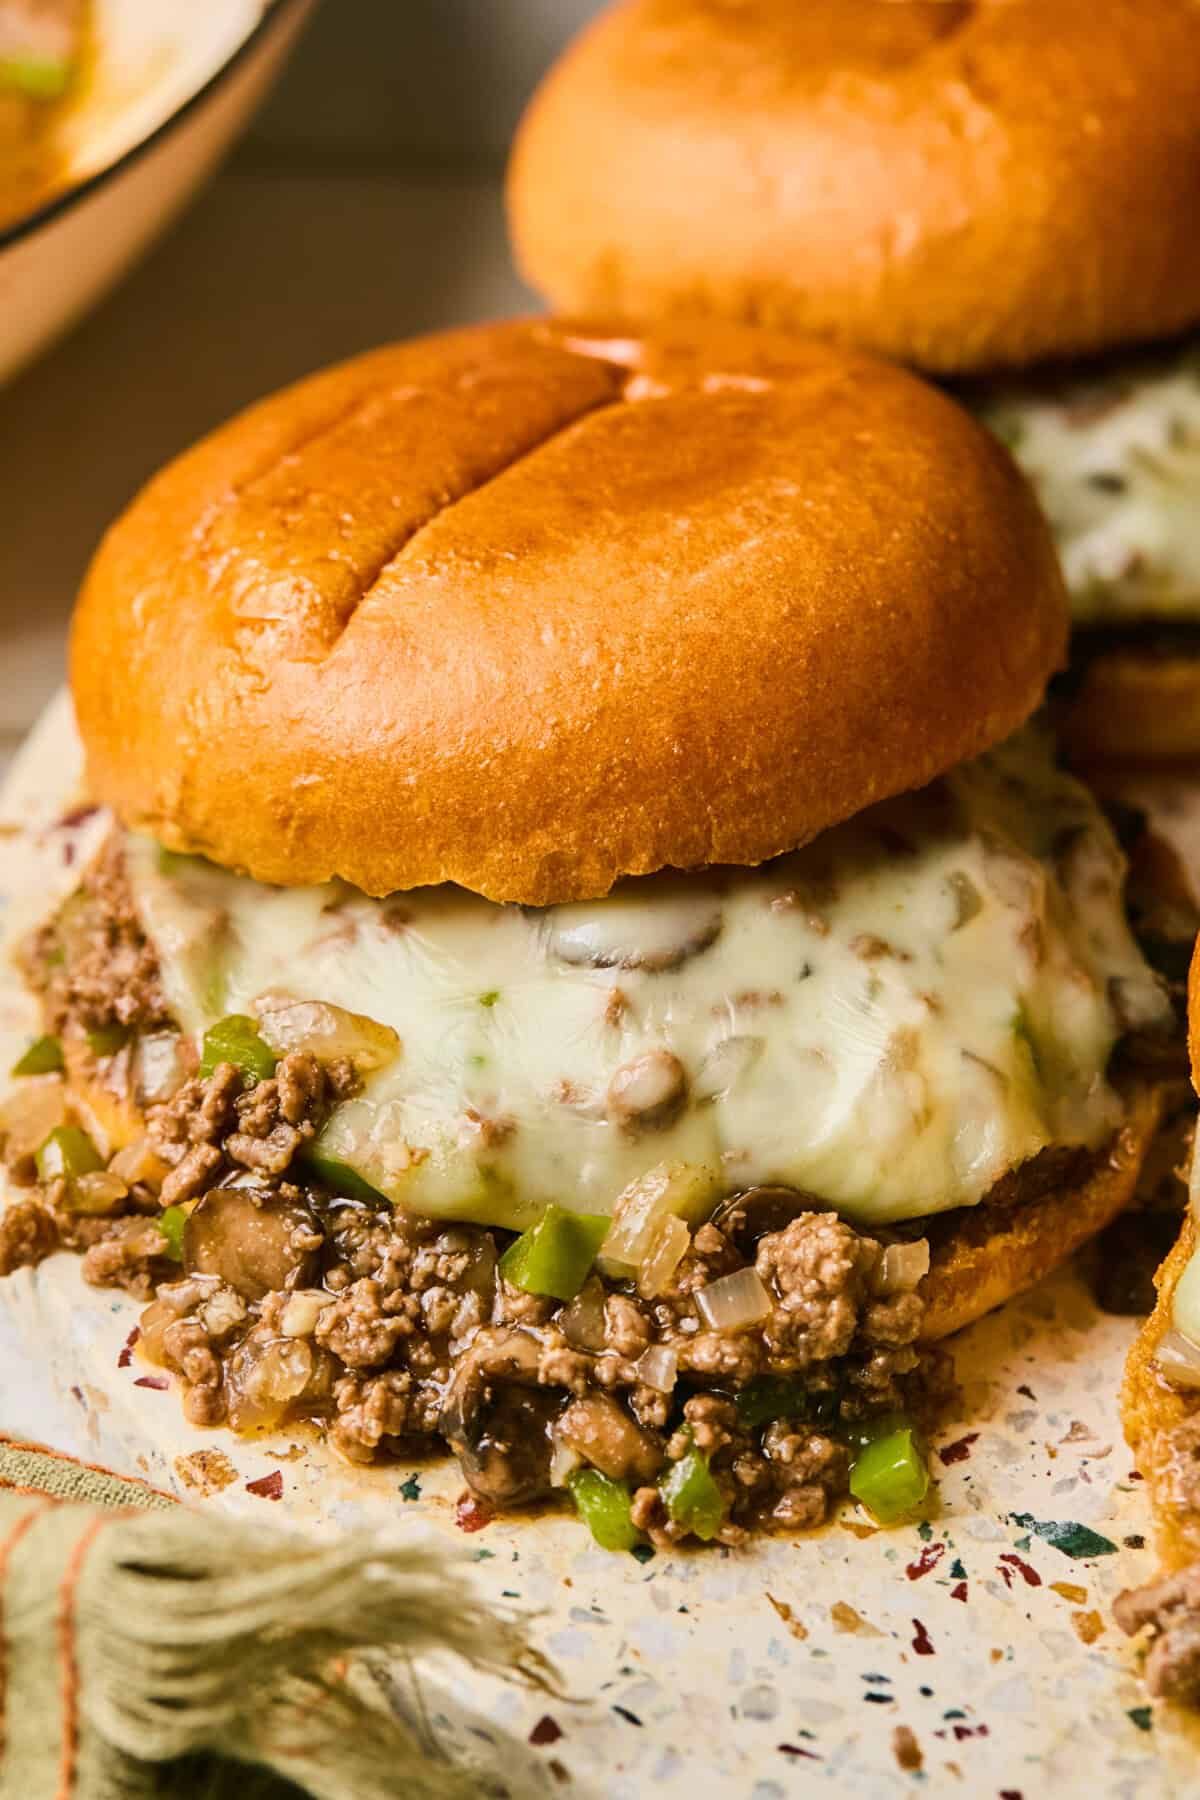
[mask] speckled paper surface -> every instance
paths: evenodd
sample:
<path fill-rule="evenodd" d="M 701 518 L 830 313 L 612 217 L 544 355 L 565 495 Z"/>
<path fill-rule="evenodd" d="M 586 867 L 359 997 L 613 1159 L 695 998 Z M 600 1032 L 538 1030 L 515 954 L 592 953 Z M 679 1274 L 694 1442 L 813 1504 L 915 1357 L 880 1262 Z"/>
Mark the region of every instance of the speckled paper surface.
<path fill-rule="evenodd" d="M 243 1442 L 187 1427 L 163 1375 L 142 1362 L 132 1341 L 138 1304 L 82 1285 L 74 1258 L 58 1257 L 0 1287 L 9 1334 L 74 1407 L 79 1436 L 70 1448 L 208 1505 L 326 1533 L 352 1523 L 449 1535 L 471 1559 L 482 1591 L 529 1606 L 570 1697 L 560 1700 L 463 1677 L 449 1665 L 423 1673 L 426 1706 L 443 1737 L 494 1745 L 494 1769 L 513 1794 L 732 1796 L 768 1800 L 807 1791 L 862 1797 L 944 1792 L 1025 1800 L 1052 1793 L 1138 1800 L 1200 1792 L 1194 1750 L 1175 1724 L 1147 1707 L 1132 1653 L 1108 1619 L 1113 1593 L 1153 1571 L 1145 1500 L 1120 1434 L 1115 1395 L 1132 1323 L 1099 1315 L 1077 1279 L 1068 1272 L 980 1324 L 953 1345 L 964 1404 L 935 1447 L 938 1500 L 926 1523 L 883 1533 L 853 1506 L 822 1533 L 741 1551 L 617 1558 L 599 1551 L 569 1517 L 497 1522 L 468 1537 L 455 1524 L 459 1485 L 444 1464 L 351 1471 L 303 1436 Z M 66 887 L 102 820 L 55 826 L 75 804 L 78 758 L 68 714 L 60 703 L 35 734 L 0 803 L 0 882 L 10 935 Z M 0 1066 L 7 1069 L 34 1021 L 28 1000 L 8 969 L 0 983 Z M 0 1430 L 5 1427 L 3 1389 L 26 1374 L 0 1368 Z"/>

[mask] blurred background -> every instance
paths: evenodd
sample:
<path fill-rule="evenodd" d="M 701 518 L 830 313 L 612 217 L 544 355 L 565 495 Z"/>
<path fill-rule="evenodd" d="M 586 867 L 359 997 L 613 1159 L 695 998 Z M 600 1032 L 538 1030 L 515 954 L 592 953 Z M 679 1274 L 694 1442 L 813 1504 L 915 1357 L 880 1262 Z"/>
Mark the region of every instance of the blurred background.
<path fill-rule="evenodd" d="M 275 89 L 219 173 L 136 269 L 79 325 L 0 392 L 0 768 L 61 679 L 65 622 L 86 561 L 106 523 L 162 461 L 245 403 L 310 369 L 390 338 L 533 305 L 509 264 L 502 212 L 502 176 L 507 143 L 535 81 L 573 33 L 599 8 L 599 0 L 325 0 L 310 20 Z M 190 7 L 201 0 L 159 0 L 160 5 Z"/>

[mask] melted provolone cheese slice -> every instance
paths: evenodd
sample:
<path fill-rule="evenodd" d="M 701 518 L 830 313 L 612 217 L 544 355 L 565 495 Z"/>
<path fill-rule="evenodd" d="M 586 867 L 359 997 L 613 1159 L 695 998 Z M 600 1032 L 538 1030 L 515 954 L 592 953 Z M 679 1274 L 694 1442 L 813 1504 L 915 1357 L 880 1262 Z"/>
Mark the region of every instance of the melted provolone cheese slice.
<path fill-rule="evenodd" d="M 1168 1004 L 1129 934 L 1122 907 L 1123 859 L 1089 792 L 1054 768 L 1040 738 L 1031 732 L 920 792 L 875 808 L 764 867 L 630 880 L 607 900 L 539 911 L 495 904 L 452 887 L 371 900 L 343 885 L 275 890 L 131 838 L 128 863 L 141 918 L 161 957 L 167 994 L 183 1027 L 197 1032 L 222 1012 L 253 1012 L 264 994 L 326 1001 L 394 1027 L 402 1048 L 331 1121 L 324 1147 L 410 1210 L 523 1227 L 550 1202 L 605 1213 L 628 1182 L 661 1163 L 681 1166 L 712 1193 L 762 1183 L 790 1183 L 866 1224 L 901 1219 L 978 1201 L 1001 1175 L 1050 1144 L 1100 1145 L 1122 1118 L 1105 1066 L 1121 1031 L 1163 1023 Z M 614 1076 L 648 1056 L 637 1079 Z"/>
<path fill-rule="evenodd" d="M 1048 385 L 1007 386 L 991 395 L 981 410 L 985 419 L 1004 440 L 1031 481 L 1056 535 L 1076 621 L 1089 624 L 1121 624 L 1151 620 L 1200 620 L 1200 349 L 1191 346 L 1173 353 L 1109 366 L 1102 371 Z"/>

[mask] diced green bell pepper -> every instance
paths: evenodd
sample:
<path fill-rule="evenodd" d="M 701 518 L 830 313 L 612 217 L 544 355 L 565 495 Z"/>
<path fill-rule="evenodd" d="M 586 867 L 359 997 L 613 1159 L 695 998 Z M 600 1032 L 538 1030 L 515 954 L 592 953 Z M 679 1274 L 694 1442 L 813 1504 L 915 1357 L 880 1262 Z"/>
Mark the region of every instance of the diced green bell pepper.
<path fill-rule="evenodd" d="M 754 1429 L 778 1418 L 791 1418 L 812 1423 L 825 1423 L 832 1417 L 836 1402 L 833 1392 L 809 1389 L 800 1377 L 764 1376 L 753 1380 L 733 1396 L 740 1424 L 747 1429 Z"/>
<path fill-rule="evenodd" d="M 578 1214 L 550 1204 L 538 1222 L 514 1242 L 500 1259 L 499 1268 L 506 1281 L 526 1292 L 568 1301 L 574 1298 L 583 1286 L 612 1223 L 610 1217 Z"/>
<path fill-rule="evenodd" d="M 910 1424 L 903 1424 L 877 1436 L 860 1450 L 852 1466 L 849 1481 L 850 1492 L 883 1524 L 893 1523 L 912 1513 L 925 1500 L 930 1484 L 928 1468 L 914 1429 Z"/>
<path fill-rule="evenodd" d="M 10 1070 L 13 1077 L 25 1077 L 60 1072 L 64 1066 L 62 1046 L 58 1036 L 45 1035 L 34 1040 Z"/>
<path fill-rule="evenodd" d="M 630 1551 L 642 1541 L 641 1534 L 632 1522 L 630 1494 L 625 1484 L 611 1479 L 593 1468 L 581 1468 L 568 1477 L 566 1484 L 579 1513 L 599 1545 L 608 1551 Z"/>
<path fill-rule="evenodd" d="M 350 1165 L 321 1151 L 317 1141 L 302 1151 L 302 1160 L 314 1177 L 338 1196 L 378 1204 L 388 1204 L 387 1199 Z"/>
<path fill-rule="evenodd" d="M 117 1023 L 110 1023 L 87 1031 L 87 1042 L 92 1053 L 98 1057 L 105 1058 L 113 1055 L 127 1043 L 131 1034 L 128 1027 Z"/>
<path fill-rule="evenodd" d="M 912 1422 L 906 1414 L 895 1410 L 891 1410 L 844 1422 L 839 1426 L 839 1435 L 854 1452 L 858 1453 L 877 1440 L 909 1426 Z"/>
<path fill-rule="evenodd" d="M 725 1504 L 705 1456 L 693 1447 L 666 1472 L 659 1484 L 660 1493 L 671 1519 L 704 1541 L 712 1540 L 720 1528 L 725 1516 Z"/>
<path fill-rule="evenodd" d="M 36 1154 L 37 1173 L 42 1180 L 47 1181 L 61 1177 L 70 1180 L 103 1169 L 104 1161 L 89 1135 L 79 1127 L 65 1125 L 56 1128 L 51 1132 Z"/>
<path fill-rule="evenodd" d="M 205 1033 L 199 1071 L 201 1077 L 206 1078 L 212 1075 L 219 1064 L 227 1062 L 236 1066 L 253 1082 L 269 1078 L 274 1072 L 278 1059 L 259 1035 L 255 1021 L 247 1015 L 231 1014 L 217 1021 Z"/>
<path fill-rule="evenodd" d="M 187 1210 L 181 1205 L 172 1205 L 164 1210 L 159 1216 L 156 1222 L 164 1240 L 164 1254 L 175 1261 L 181 1262 L 183 1255 L 183 1235 L 188 1215 Z"/>

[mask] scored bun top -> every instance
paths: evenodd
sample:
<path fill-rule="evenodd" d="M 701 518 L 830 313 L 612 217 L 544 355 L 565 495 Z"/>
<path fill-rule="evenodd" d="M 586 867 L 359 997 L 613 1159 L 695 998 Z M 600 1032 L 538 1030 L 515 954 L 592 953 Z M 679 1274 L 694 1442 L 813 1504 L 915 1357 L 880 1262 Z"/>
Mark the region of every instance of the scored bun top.
<path fill-rule="evenodd" d="M 1200 3 L 1185 0 L 625 0 L 587 28 L 541 85 L 517 134 L 509 176 L 509 215 L 517 260 L 531 283 L 557 307 L 643 317 L 713 314 L 837 338 L 946 374 L 1098 351 L 1118 343 L 1171 334 L 1200 320 Z"/>
<path fill-rule="evenodd" d="M 794 847 L 877 799 L 919 785 L 1014 730 L 1031 711 L 1066 647 L 1066 602 L 1047 528 L 1006 452 L 952 402 L 908 374 L 861 356 L 735 327 L 679 327 L 634 337 L 561 322 L 512 322 L 430 337 L 358 357 L 257 404 L 164 469 L 109 531 L 85 581 L 72 632 L 71 679 L 94 797 L 166 843 L 286 886 L 340 876 L 372 895 L 449 880 L 497 900 L 543 903 L 602 895 L 624 875 L 717 862 L 753 864 Z"/>

